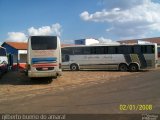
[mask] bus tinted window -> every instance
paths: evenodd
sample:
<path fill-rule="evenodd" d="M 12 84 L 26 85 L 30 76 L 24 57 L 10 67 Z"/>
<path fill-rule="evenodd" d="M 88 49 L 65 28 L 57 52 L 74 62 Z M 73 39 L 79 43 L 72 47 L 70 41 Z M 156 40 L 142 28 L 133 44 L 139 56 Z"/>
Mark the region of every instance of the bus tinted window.
<path fill-rule="evenodd" d="M 127 50 L 126 47 L 127 46 L 118 46 L 117 49 L 117 54 L 124 54 L 128 51 L 125 50 Z"/>
<path fill-rule="evenodd" d="M 96 47 L 91 47 L 91 54 L 105 54 L 105 47 L 103 46 L 94 46 Z"/>
<path fill-rule="evenodd" d="M 108 46 L 104 46 L 104 53 L 107 54 L 108 54 Z"/>
<path fill-rule="evenodd" d="M 4 48 L 0 48 L 0 56 L 6 56 L 6 52 Z"/>
<path fill-rule="evenodd" d="M 160 47 L 158 47 L 158 57 L 160 57 Z"/>
<path fill-rule="evenodd" d="M 96 47 L 91 47 L 91 54 L 96 54 Z"/>
<path fill-rule="evenodd" d="M 73 54 L 73 49 L 71 48 L 62 48 L 62 53 L 65 54 Z"/>
<path fill-rule="evenodd" d="M 132 46 L 128 46 L 122 45 L 124 46 L 117 46 L 117 47 L 116 51 L 117 49 L 116 53 L 119 54 L 129 54 L 133 53 L 132 48 Z"/>
<path fill-rule="evenodd" d="M 56 49 L 57 47 L 57 37 L 51 36 L 46 36 L 48 37 L 44 36 L 32 36 L 31 39 L 31 44 L 32 50 L 47 50 Z"/>
<path fill-rule="evenodd" d="M 98 47 L 96 47 L 96 54 L 104 54 L 104 47 L 100 46 Z"/>
<path fill-rule="evenodd" d="M 155 49 L 153 45 L 149 45 L 151 46 L 146 46 L 147 53 L 154 53 L 155 52 L 154 49 Z"/>
<path fill-rule="evenodd" d="M 91 52 L 91 47 L 84 47 L 84 54 L 90 54 Z"/>
<path fill-rule="evenodd" d="M 147 53 L 147 48 L 146 50 L 147 46 L 143 45 L 141 47 L 141 53 Z"/>
<path fill-rule="evenodd" d="M 152 45 L 142 45 L 141 48 L 141 52 L 144 53 L 154 53 L 154 46 Z"/>
<path fill-rule="evenodd" d="M 117 50 L 118 49 L 114 46 L 109 46 L 108 49 L 108 54 L 116 54 Z"/>
<path fill-rule="evenodd" d="M 139 53 L 143 53 L 141 51 L 141 47 L 138 45 L 134 46 L 133 47 L 133 53 L 138 54 Z"/>
<path fill-rule="evenodd" d="M 133 53 L 133 47 L 131 46 L 125 46 L 125 50 L 124 54 L 129 54 Z"/>
<path fill-rule="evenodd" d="M 77 47 L 73 48 L 74 50 L 74 54 L 78 54 L 76 55 L 80 54 L 83 54 L 83 48 L 81 47 Z"/>

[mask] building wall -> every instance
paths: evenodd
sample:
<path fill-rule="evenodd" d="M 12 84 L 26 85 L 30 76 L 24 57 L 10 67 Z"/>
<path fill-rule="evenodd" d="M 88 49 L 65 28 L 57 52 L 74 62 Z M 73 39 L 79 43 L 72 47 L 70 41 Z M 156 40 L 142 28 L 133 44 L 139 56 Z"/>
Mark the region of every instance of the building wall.
<path fill-rule="evenodd" d="M 19 63 L 26 63 L 27 61 L 27 54 L 20 54 L 20 58 Z"/>
<path fill-rule="evenodd" d="M 3 47 L 6 48 L 7 53 L 10 54 L 18 54 L 18 50 L 12 47 L 7 44 L 3 44 L 2 48 Z"/>
<path fill-rule="evenodd" d="M 5 44 L 1 45 L 5 48 L 6 48 L 7 54 L 12 54 L 13 56 L 13 63 L 17 63 L 18 57 L 18 50 L 12 47 L 7 44 Z"/>
<path fill-rule="evenodd" d="M 27 50 L 18 50 L 19 58 L 19 63 L 26 63 L 27 59 Z"/>
<path fill-rule="evenodd" d="M 75 40 L 75 44 L 78 45 L 85 45 L 85 39 L 78 39 L 80 40 Z"/>
<path fill-rule="evenodd" d="M 18 61 L 19 63 L 19 66 L 18 66 L 20 69 L 24 69 L 27 59 L 27 52 L 24 52 L 28 50 L 18 50 L 14 48 L 7 44 L 6 44 L 1 45 L 5 48 L 6 48 L 7 54 L 12 54 L 13 58 L 13 69 L 17 69 L 17 63 Z M 19 55 L 19 61 L 18 60 L 18 53 Z"/>

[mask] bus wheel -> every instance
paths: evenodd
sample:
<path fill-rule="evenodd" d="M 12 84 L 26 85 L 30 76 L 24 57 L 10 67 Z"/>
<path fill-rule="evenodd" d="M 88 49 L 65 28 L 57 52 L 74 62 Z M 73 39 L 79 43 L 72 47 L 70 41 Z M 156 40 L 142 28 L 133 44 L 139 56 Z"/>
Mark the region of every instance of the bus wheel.
<path fill-rule="evenodd" d="M 120 64 L 119 66 L 119 70 L 122 71 L 127 71 L 128 67 L 126 64 Z"/>
<path fill-rule="evenodd" d="M 130 64 L 129 67 L 129 71 L 132 72 L 137 72 L 138 70 L 138 65 L 136 64 Z"/>
<path fill-rule="evenodd" d="M 70 69 L 73 71 L 78 71 L 79 69 L 78 65 L 76 64 L 71 64 Z"/>

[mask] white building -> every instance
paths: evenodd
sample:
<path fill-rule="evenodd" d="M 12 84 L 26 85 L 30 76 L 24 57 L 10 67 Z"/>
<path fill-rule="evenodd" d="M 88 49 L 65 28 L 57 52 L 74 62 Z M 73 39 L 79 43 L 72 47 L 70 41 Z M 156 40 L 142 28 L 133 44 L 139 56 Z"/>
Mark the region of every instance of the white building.
<path fill-rule="evenodd" d="M 83 39 L 75 40 L 75 44 L 78 45 L 87 45 L 98 44 L 100 42 L 98 40 L 91 38 L 86 38 L 88 39 Z"/>

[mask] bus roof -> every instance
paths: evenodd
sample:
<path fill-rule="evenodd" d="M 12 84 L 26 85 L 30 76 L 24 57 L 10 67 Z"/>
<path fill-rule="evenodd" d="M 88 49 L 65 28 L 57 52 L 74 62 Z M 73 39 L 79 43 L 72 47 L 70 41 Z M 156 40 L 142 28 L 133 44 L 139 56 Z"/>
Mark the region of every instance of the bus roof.
<path fill-rule="evenodd" d="M 71 47 L 69 48 L 74 47 L 87 47 L 100 46 L 128 46 L 141 45 L 158 45 L 155 43 L 151 43 L 143 44 L 139 44 L 135 43 L 137 44 L 101 44 L 87 45 L 79 45 L 65 46 L 61 48 L 66 48 Z"/>

